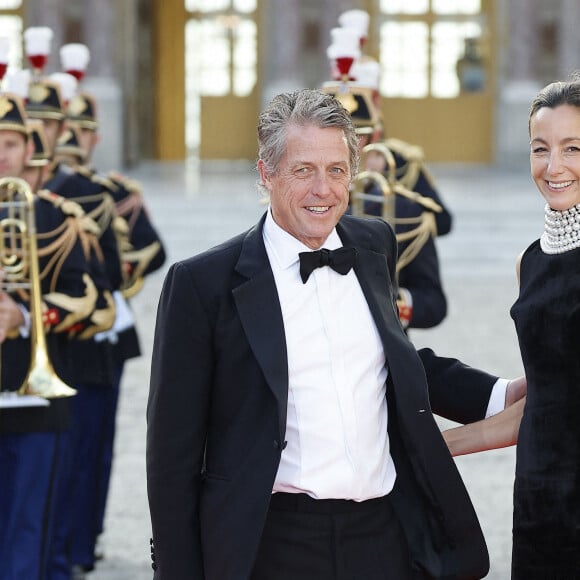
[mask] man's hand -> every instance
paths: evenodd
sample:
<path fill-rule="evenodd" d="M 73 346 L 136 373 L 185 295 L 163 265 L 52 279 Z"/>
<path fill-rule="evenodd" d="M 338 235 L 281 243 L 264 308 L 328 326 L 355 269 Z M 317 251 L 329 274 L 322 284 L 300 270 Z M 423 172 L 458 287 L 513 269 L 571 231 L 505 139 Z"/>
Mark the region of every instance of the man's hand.
<path fill-rule="evenodd" d="M 505 404 L 505 409 L 521 399 L 526 396 L 527 390 L 527 382 L 525 376 L 522 376 L 515 379 L 511 380 L 508 384 L 506 391 Z"/>
<path fill-rule="evenodd" d="M 18 328 L 25 323 L 24 317 L 20 309 L 14 300 L 4 291 L 0 289 L 0 344 L 3 342 L 10 331 Z M 4 276 L 2 271 L 0 269 L 0 285 L 2 284 Z"/>

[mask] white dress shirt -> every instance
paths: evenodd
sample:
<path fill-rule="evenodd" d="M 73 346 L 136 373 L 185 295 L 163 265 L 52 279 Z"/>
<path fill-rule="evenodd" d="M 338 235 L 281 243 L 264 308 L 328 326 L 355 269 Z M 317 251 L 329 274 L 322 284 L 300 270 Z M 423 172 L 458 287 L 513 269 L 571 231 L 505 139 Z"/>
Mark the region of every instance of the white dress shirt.
<path fill-rule="evenodd" d="M 387 429 L 388 416 L 385 390 L 388 372 L 383 346 L 367 303 L 353 270 L 344 276 L 327 267 L 315 269 L 304 285 L 299 274 L 299 253 L 311 250 L 276 224 L 268 210 L 263 231 L 265 246 L 274 277 L 281 306 L 287 348 L 289 377 L 286 434 L 286 442 L 273 488 L 274 492 L 305 493 L 316 499 L 340 498 L 361 501 L 386 495 L 392 490 L 396 477 L 396 470 L 390 453 Z M 493 388 L 486 415 L 490 416 L 503 410 L 508 380 L 498 379 Z M 343 245 L 334 229 L 322 247 L 333 250 Z"/>
<path fill-rule="evenodd" d="M 278 226 L 268 212 L 263 232 L 266 249 L 273 272 L 281 305 L 288 356 L 289 383 L 286 440 L 274 486 L 274 491 L 305 493 L 317 499 L 338 498 L 359 501 L 386 495 L 393 487 L 396 475 L 394 464 L 390 455 L 387 428 L 387 410 L 385 394 L 387 371 L 382 343 L 356 276 L 352 270 L 344 276 L 327 267 L 316 269 L 304 285 L 299 274 L 299 253 L 310 249 Z M 331 250 L 343 246 L 334 230 L 322 246 Z"/>

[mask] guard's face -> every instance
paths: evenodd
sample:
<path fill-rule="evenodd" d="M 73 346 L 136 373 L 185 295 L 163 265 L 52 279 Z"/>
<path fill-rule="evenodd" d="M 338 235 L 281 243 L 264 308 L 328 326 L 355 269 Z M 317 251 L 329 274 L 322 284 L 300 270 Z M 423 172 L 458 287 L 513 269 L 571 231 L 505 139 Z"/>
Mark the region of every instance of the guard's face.
<path fill-rule="evenodd" d="M 556 210 L 564 210 L 580 203 L 580 108 L 568 105 L 562 105 L 553 109 L 546 107 L 539 109 L 532 118 L 530 124 L 531 148 L 530 154 L 531 174 L 540 192 L 550 207 Z"/>
<path fill-rule="evenodd" d="M 64 128 L 64 122 L 54 119 L 42 119 L 46 140 L 50 151 L 53 152 L 59 137 L 62 133 Z"/>
<path fill-rule="evenodd" d="M 386 165 L 385 157 L 376 151 L 370 151 L 366 154 L 365 163 L 365 169 L 369 171 L 373 171 L 381 173 L 385 171 Z"/>
<path fill-rule="evenodd" d="M 349 150 L 342 130 L 338 128 L 320 128 L 313 126 L 293 126 L 288 127 L 286 151 L 274 175 L 267 175 L 261 160 L 258 165 L 263 182 L 269 191 L 273 218 L 278 225 L 310 248 L 315 249 L 320 248 L 346 210 L 349 198 L 350 166 Z"/>
<path fill-rule="evenodd" d="M 43 167 L 26 167 L 20 176 L 23 179 L 27 182 L 33 191 L 39 190 L 48 177 L 49 167 L 45 166 Z"/>
<path fill-rule="evenodd" d="M 26 140 L 23 134 L 17 131 L 9 130 L 0 130 L 0 177 L 20 177 L 23 170 L 32 152 L 30 141 Z"/>
<path fill-rule="evenodd" d="M 100 137 L 98 133 L 94 130 L 85 128 L 81 128 L 79 132 L 79 143 L 80 147 L 86 155 L 86 159 L 89 160 L 90 159 L 95 148 L 99 141 Z"/>

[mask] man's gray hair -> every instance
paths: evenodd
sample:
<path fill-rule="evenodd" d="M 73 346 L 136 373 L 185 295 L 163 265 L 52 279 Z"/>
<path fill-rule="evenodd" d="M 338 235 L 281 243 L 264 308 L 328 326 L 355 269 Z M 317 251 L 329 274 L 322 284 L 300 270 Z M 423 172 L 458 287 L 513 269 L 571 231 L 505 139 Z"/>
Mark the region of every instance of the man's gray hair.
<path fill-rule="evenodd" d="M 316 89 L 304 89 L 277 95 L 260 115 L 257 128 L 258 134 L 259 158 L 264 164 L 266 173 L 272 175 L 277 171 L 278 165 L 286 150 L 287 140 L 287 129 L 290 125 L 307 126 L 314 126 L 320 128 L 338 128 L 343 131 L 349 152 L 351 178 L 358 172 L 359 155 L 358 138 L 349 113 L 335 96 Z M 257 185 L 262 191 L 266 188 L 260 180 Z"/>

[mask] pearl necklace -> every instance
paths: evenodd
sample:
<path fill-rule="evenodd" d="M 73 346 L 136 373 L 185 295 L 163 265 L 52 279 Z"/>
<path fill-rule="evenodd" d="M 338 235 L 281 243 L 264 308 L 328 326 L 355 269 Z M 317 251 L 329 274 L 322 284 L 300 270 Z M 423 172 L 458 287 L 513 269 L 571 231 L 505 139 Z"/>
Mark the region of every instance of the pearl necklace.
<path fill-rule="evenodd" d="M 545 227 L 540 239 L 541 248 L 545 254 L 559 254 L 580 247 L 580 203 L 564 211 L 553 210 L 546 203 L 545 210 Z"/>

